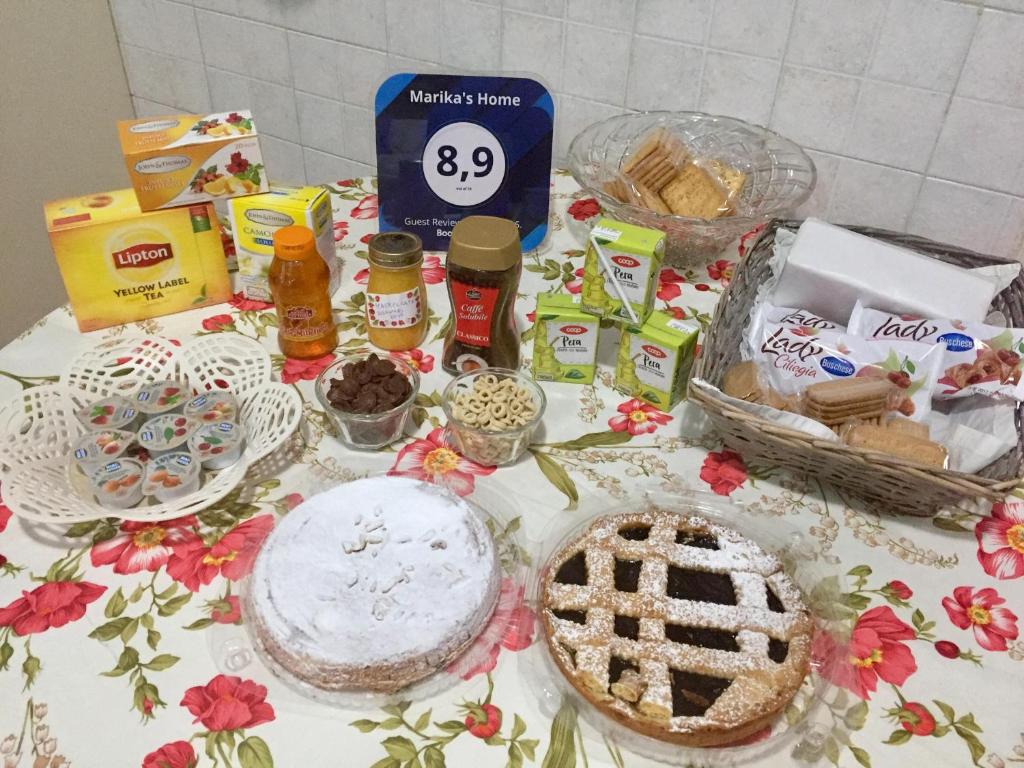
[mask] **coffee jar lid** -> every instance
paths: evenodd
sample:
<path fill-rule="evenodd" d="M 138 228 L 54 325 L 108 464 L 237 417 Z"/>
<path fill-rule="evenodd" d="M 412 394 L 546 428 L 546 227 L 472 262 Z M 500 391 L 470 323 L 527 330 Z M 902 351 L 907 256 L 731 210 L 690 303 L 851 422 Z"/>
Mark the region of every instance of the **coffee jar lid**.
<path fill-rule="evenodd" d="M 504 271 L 520 263 L 522 258 L 518 227 L 512 220 L 491 216 L 469 216 L 459 221 L 453 230 L 448 251 L 448 261 L 463 267 L 487 271 Z"/>
<path fill-rule="evenodd" d="M 408 267 L 416 264 L 422 260 L 422 244 L 420 239 L 417 235 L 406 232 L 382 232 L 373 236 L 368 243 L 368 257 L 371 262 L 380 266 L 392 268 Z"/>

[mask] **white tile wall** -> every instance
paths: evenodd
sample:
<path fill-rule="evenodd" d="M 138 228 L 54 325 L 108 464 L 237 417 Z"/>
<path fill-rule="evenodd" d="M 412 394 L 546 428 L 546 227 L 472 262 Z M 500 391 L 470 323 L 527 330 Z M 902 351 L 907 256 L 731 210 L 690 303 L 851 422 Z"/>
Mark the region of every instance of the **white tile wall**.
<path fill-rule="evenodd" d="M 695 109 L 732 115 L 767 125 L 802 144 L 818 166 L 817 191 L 798 213 L 910 231 L 1024 260 L 1024 0 L 110 0 L 136 111 L 140 115 L 246 106 L 256 112 L 268 165 L 279 180 L 316 182 L 372 172 L 375 161 L 372 96 L 385 75 L 397 70 L 523 71 L 539 74 L 557 98 L 556 159 L 562 158 L 573 136 L 590 122 L 631 109 Z"/>

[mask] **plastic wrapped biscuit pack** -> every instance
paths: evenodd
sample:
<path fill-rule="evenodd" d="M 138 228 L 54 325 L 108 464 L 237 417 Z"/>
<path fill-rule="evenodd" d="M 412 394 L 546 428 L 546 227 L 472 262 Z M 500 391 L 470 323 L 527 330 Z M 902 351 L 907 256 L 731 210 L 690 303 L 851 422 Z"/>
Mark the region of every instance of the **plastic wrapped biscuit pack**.
<path fill-rule="evenodd" d="M 633 151 L 626 155 L 616 177 L 605 183 L 605 191 L 617 200 L 649 209 L 658 213 L 705 219 L 713 219 L 734 214 L 736 201 L 746 181 L 746 175 L 742 170 L 732 167 L 717 159 L 700 157 L 692 153 L 684 142 L 662 126 L 653 131 L 641 140 Z"/>

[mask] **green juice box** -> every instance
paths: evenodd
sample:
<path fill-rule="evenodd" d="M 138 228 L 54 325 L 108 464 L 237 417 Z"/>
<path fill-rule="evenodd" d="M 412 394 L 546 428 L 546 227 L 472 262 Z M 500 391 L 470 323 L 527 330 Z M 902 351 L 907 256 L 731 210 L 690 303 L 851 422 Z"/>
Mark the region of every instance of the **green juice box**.
<path fill-rule="evenodd" d="M 657 230 L 640 227 L 602 217 L 592 230 L 592 235 L 602 247 L 631 306 L 642 324 L 651 312 L 657 285 L 657 280 L 664 255 L 664 233 Z M 581 294 L 581 308 L 584 312 L 633 324 L 591 241 L 586 253 Z"/>
<path fill-rule="evenodd" d="M 615 387 L 627 395 L 638 398 L 663 411 L 669 411 L 683 398 L 693 361 L 699 330 L 697 326 L 677 320 L 664 311 L 653 312 L 641 328 L 623 328 L 616 365 Z"/>
<path fill-rule="evenodd" d="M 545 381 L 556 381 L 580 384 L 591 384 L 594 378 L 599 329 L 599 319 L 580 310 L 579 297 L 562 294 L 538 294 L 533 343 L 533 369 L 535 379 Z"/>

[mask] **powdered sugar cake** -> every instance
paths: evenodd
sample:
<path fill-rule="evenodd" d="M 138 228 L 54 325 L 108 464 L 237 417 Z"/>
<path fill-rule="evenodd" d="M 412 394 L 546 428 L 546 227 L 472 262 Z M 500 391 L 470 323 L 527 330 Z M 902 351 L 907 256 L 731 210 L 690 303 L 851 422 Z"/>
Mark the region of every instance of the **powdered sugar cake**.
<path fill-rule="evenodd" d="M 493 538 L 471 507 L 463 500 L 435 486 L 404 478 L 376 477 L 345 484 L 311 498 L 290 512 L 269 536 L 255 561 L 249 594 L 250 612 L 246 615 L 263 650 L 295 678 L 327 691 L 396 691 L 443 668 L 467 648 L 485 626 L 496 603 L 501 578 Z"/>
<path fill-rule="evenodd" d="M 775 557 L 734 531 L 700 518 L 657 509 L 600 518 L 552 556 L 542 582 L 542 619 L 551 655 L 568 681 L 598 709 L 633 730 L 664 741 L 691 746 L 722 745 L 738 741 L 768 725 L 795 695 L 809 669 L 812 623 L 800 593 Z"/>

